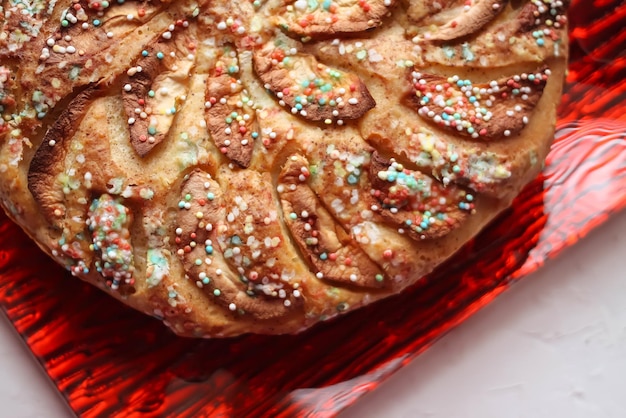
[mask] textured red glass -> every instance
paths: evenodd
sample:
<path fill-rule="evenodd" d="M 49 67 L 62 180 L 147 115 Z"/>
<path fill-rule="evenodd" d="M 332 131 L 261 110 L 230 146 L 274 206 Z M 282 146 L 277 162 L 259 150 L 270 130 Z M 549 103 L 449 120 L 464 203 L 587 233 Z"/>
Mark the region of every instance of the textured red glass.
<path fill-rule="evenodd" d="M 192 340 L 175 337 L 158 322 L 113 301 L 98 290 L 75 279 L 53 263 L 12 223 L 0 215 L 0 305 L 77 415 L 85 417 L 106 416 L 116 417 L 286 416 L 304 415 L 318 417 L 333 416 L 368 392 L 443 335 L 515 283 L 567 248 L 626 205 L 626 26 L 626 2 L 612 0 L 578 1 L 571 6 L 571 63 L 555 141 L 542 175 L 527 187 L 511 208 L 446 264 L 411 289 L 400 295 L 317 327 L 301 335 L 276 337 L 248 336 L 226 340 Z"/>

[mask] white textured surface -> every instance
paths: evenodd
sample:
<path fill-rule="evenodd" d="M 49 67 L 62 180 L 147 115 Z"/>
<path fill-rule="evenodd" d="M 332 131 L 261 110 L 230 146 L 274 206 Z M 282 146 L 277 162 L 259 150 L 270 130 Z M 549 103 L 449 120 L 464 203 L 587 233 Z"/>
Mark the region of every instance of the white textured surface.
<path fill-rule="evenodd" d="M 621 213 L 574 247 L 514 288 L 445 337 L 429 350 L 344 414 L 341 418 L 382 417 L 424 417 L 461 418 L 518 417 L 549 418 L 626 417 L 626 225 L 626 213 Z M 34 417 L 56 418 L 69 416 L 68 411 L 6 321 L 0 321 L 0 416 L 19 418 Z"/>

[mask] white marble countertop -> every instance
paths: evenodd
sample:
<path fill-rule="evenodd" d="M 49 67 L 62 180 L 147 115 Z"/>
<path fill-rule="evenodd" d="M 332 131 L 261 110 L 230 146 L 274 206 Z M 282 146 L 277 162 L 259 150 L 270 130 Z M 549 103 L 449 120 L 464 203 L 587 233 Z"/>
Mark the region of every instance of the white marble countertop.
<path fill-rule="evenodd" d="M 616 216 L 535 274 L 516 286 L 441 340 L 407 367 L 397 373 L 376 391 L 342 414 L 342 418 L 373 417 L 441 417 L 446 418 L 539 417 L 626 417 L 626 272 L 626 212 Z M 61 418 L 71 416 L 69 411 L 39 367 L 30 356 L 7 321 L 2 317 L 0 324 L 0 392 L 1 416 L 17 418 Z"/>

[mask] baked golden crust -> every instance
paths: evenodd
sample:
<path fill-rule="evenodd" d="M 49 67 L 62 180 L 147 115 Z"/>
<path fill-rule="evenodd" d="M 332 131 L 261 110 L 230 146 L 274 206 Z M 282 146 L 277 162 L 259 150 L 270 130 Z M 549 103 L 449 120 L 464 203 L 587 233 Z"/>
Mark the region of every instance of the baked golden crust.
<path fill-rule="evenodd" d="M 0 17 L 0 195 L 3 207 L 40 245 L 71 272 L 135 308 L 159 318 L 181 336 L 222 337 L 251 332 L 273 334 L 297 332 L 323 320 L 396 293 L 417 281 L 457 250 L 510 203 L 514 196 L 539 172 L 552 138 L 567 52 L 565 3 L 531 0 L 519 5 L 497 0 L 431 2 L 426 0 L 258 1 L 253 2 L 128 0 L 115 2 L 60 0 L 56 2 L 2 3 Z"/>
<path fill-rule="evenodd" d="M 324 1 L 321 5 L 317 2 L 308 2 L 304 0 L 284 1 L 276 10 L 276 15 L 272 20 L 278 26 L 290 32 L 305 37 L 324 37 L 349 33 L 362 32 L 376 27 L 382 24 L 383 19 L 389 12 L 391 7 L 395 4 L 395 0 L 376 0 L 369 2 L 354 0 Z"/>

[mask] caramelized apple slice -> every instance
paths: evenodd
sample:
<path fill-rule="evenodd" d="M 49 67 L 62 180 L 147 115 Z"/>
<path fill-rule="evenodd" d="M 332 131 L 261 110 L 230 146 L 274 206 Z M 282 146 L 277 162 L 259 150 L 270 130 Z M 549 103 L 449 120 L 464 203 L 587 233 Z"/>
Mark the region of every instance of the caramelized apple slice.
<path fill-rule="evenodd" d="M 93 200 L 90 206 L 86 223 L 91 234 L 93 250 L 96 255 L 95 268 L 106 280 L 107 285 L 113 290 L 118 290 L 121 284 L 133 285 L 134 259 L 129 228 L 133 220 L 132 211 L 109 194 L 104 194 Z"/>
<path fill-rule="evenodd" d="M 440 2 L 435 2 L 427 0 L 411 0 L 407 13 L 410 20 L 429 30 L 424 33 L 424 38 L 431 41 L 449 41 L 464 37 L 478 32 L 504 10 L 508 0 L 471 0 L 467 1 L 451 0 Z"/>
<path fill-rule="evenodd" d="M 296 48 L 290 48 L 286 43 L 278 42 L 269 44 L 256 52 L 254 58 L 254 64 L 255 70 L 267 89 L 274 93 L 279 100 L 280 104 L 289 107 L 292 113 L 312 121 L 323 121 L 329 124 L 334 122 L 342 124 L 344 120 L 357 119 L 375 106 L 375 102 L 363 82 L 355 75 L 332 68 L 318 62 L 314 56 L 298 52 Z"/>
<path fill-rule="evenodd" d="M 372 198 L 377 201 L 377 211 L 383 218 L 408 232 L 413 239 L 423 239 L 438 238 L 446 235 L 461 224 L 474 209 L 474 197 L 462 189 L 452 185 L 445 186 L 437 182 L 432 178 L 420 172 L 406 169 L 394 160 L 387 160 L 374 151 L 372 158 L 369 173 L 370 180 L 372 184 Z"/>
<path fill-rule="evenodd" d="M 567 1 L 553 0 L 546 2 L 538 0 L 524 2 L 521 8 L 506 7 L 504 13 L 508 15 L 502 22 L 487 26 L 476 36 L 467 42 L 440 43 L 431 41 L 437 38 L 438 31 L 426 32 L 414 39 L 418 45 L 425 62 L 441 64 L 447 66 L 492 68 L 497 67 L 505 67 L 521 62 L 544 62 L 549 58 L 567 54 L 567 41 L 566 37 L 567 23 Z"/>
<path fill-rule="evenodd" d="M 181 104 L 186 98 L 189 88 L 191 68 L 194 62 L 190 50 L 186 47 L 189 43 L 184 35 L 177 33 L 171 39 L 161 39 L 145 48 L 133 67 L 127 70 L 123 80 L 123 96 L 124 108 L 128 121 L 131 143 L 136 152 L 143 157 L 166 138 Z"/>
<path fill-rule="evenodd" d="M 469 5 L 464 1 L 465 6 L 461 7 L 453 18 L 449 20 L 435 31 L 427 35 L 427 38 L 434 41 L 450 41 L 476 33 L 495 18 L 505 7 L 507 0 L 472 0 Z"/>
<path fill-rule="evenodd" d="M 230 159 L 243 167 L 248 167 L 252 158 L 255 139 L 260 136 L 260 130 L 256 118 L 256 112 L 252 106 L 253 102 L 239 77 L 240 68 L 236 51 L 226 47 L 223 55 L 217 62 L 207 83 L 205 96 L 206 100 L 205 107 L 205 117 L 210 134 L 218 149 Z"/>
<path fill-rule="evenodd" d="M 27 43 L 32 41 L 39 34 L 42 27 L 52 11 L 52 6 L 49 5 L 50 1 L 38 0 L 32 0 L 28 2 L 16 1 L 0 1 L 0 57 L 15 57 L 23 48 Z"/>
<path fill-rule="evenodd" d="M 102 2 L 81 0 L 73 3 L 62 14 L 59 28 L 48 38 L 39 38 L 31 44 L 32 53 L 40 55 L 39 62 L 34 61 L 23 73 L 21 83 L 26 91 L 25 96 L 33 95 L 32 104 L 39 118 L 44 117 L 55 104 L 78 87 L 103 81 L 110 82 L 120 75 L 141 52 L 145 45 L 152 41 L 155 33 L 163 34 L 170 29 L 177 20 L 181 26 L 185 26 L 185 19 L 192 14 L 192 0 L 182 0 L 168 7 L 162 1 L 119 1 Z M 164 7 L 168 8 L 168 13 L 163 13 Z"/>
<path fill-rule="evenodd" d="M 91 86 L 76 96 L 68 105 L 64 111 L 46 133 L 30 164 L 28 175 L 28 186 L 44 217 L 48 221 L 54 225 L 58 225 L 58 221 L 66 217 L 66 198 L 62 187 L 58 186 L 58 174 L 65 172 L 65 162 L 70 146 L 71 141 L 85 115 L 88 107 L 94 99 L 104 93 L 96 86 Z M 108 141 L 96 147 L 97 152 L 102 152 L 104 146 L 108 152 Z"/>
<path fill-rule="evenodd" d="M 175 241 L 187 275 L 213 300 L 225 308 L 240 314 L 249 314 L 255 318 L 265 320 L 285 316 L 294 310 L 302 296 L 298 278 L 293 276 L 293 262 L 285 265 L 285 257 L 292 255 L 284 249 L 286 244 L 277 225 L 277 214 L 270 209 L 275 205 L 267 200 L 273 198 L 260 183 L 261 175 L 250 177 L 250 173 L 244 172 L 229 179 L 228 197 L 224 194 L 219 184 L 204 172 L 196 170 L 189 175 L 182 189 L 178 215 Z"/>
<path fill-rule="evenodd" d="M 289 157 L 280 175 L 278 190 L 282 205 L 285 222 L 300 250 L 307 258 L 314 269 L 318 278 L 343 284 L 353 284 L 359 286 L 377 288 L 385 287 L 384 273 L 377 264 L 373 262 L 335 220 L 321 204 L 315 194 L 307 184 L 309 174 L 307 161 L 303 156 L 296 155 Z"/>
<path fill-rule="evenodd" d="M 361 32 L 380 26 L 383 18 L 394 4 L 396 0 L 373 0 L 369 1 L 359 0 L 324 0 L 320 2 L 316 0 L 287 0 L 278 12 L 277 16 L 273 20 L 276 25 L 298 35 L 311 37 L 332 36 L 339 34 Z"/>
<path fill-rule="evenodd" d="M 46 133 L 31 162 L 28 175 L 28 186 L 45 219 L 51 224 L 59 235 L 56 251 L 61 255 L 68 258 L 68 268 L 75 273 L 88 273 L 94 257 L 93 243 L 85 233 L 85 227 L 89 217 L 88 213 L 90 205 L 94 202 L 93 195 L 120 194 L 122 185 L 121 170 L 112 162 L 107 129 L 102 129 L 101 121 L 106 118 L 107 107 L 93 103 L 102 93 L 97 86 L 92 86 L 77 95 Z M 116 287 L 129 281 L 131 276 L 125 276 L 123 280 L 114 281 L 112 270 L 108 270 L 103 274 L 110 281 L 109 286 Z M 117 203 L 101 200 L 103 207 L 119 209 L 120 214 L 125 211 Z M 101 254 L 101 268 L 106 270 L 106 254 Z M 100 213 L 98 207 L 93 207 L 92 213 Z M 92 223 L 95 229 L 99 222 Z"/>
<path fill-rule="evenodd" d="M 444 129 L 451 130 L 476 139 L 490 140 L 513 135 L 522 130 L 540 99 L 550 73 L 549 69 L 542 69 L 530 74 L 525 73 L 482 84 L 475 84 L 471 81 L 461 79 L 457 76 L 446 77 L 414 71 L 410 74 L 412 93 L 405 97 L 406 103 L 417 109 L 420 116 Z"/>

